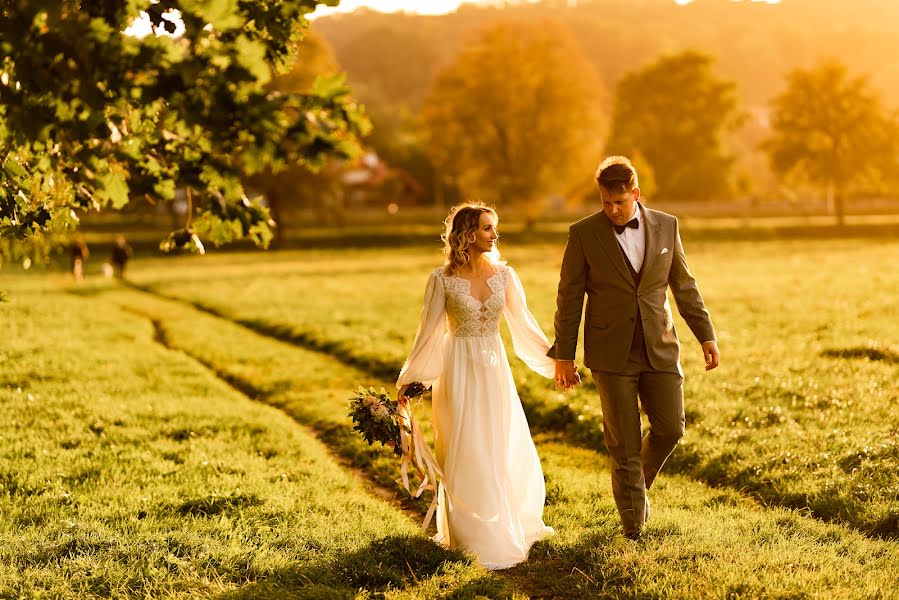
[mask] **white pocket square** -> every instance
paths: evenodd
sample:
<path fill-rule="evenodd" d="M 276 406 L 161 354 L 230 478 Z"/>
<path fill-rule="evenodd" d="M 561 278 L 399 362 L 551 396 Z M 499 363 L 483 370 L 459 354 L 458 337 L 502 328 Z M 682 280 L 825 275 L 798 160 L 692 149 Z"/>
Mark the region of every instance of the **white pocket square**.
<path fill-rule="evenodd" d="M 660 254 L 661 255 L 665 254 L 669 252 L 669 249 L 666 247 L 665 247 L 661 249 Z"/>

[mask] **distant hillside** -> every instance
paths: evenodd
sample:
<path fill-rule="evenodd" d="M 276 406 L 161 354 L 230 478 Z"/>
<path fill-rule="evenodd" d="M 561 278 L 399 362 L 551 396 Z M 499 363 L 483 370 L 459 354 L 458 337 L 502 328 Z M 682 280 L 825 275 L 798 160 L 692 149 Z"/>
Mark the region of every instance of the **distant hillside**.
<path fill-rule="evenodd" d="M 808 66 L 827 56 L 845 62 L 855 74 L 867 74 L 890 106 L 899 107 L 899 15 L 899 0 L 783 0 L 779 6 L 758 2 L 723 0 L 700 0 L 682 7 L 669 0 L 579 0 L 576 7 L 567 7 L 567 0 L 548 0 L 541 3 L 492 9 L 467 4 L 455 13 L 443 16 L 387 15 L 365 10 L 315 20 L 313 27 L 332 45 L 360 98 L 376 98 L 418 109 L 438 70 L 455 56 L 467 36 L 484 25 L 500 19 L 557 19 L 571 27 L 611 92 L 620 75 L 642 65 L 663 53 L 694 46 L 717 57 L 720 74 L 738 81 L 745 104 L 760 106 L 782 89 L 784 73 L 798 66 Z"/>

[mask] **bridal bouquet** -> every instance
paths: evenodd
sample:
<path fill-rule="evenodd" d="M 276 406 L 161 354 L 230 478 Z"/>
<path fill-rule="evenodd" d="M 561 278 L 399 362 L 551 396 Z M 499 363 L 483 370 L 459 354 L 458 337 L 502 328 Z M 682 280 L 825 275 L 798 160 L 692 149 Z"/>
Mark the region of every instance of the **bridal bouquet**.
<path fill-rule="evenodd" d="M 392 447 L 398 456 L 402 456 L 398 402 L 392 400 L 383 387 L 378 391 L 371 387 L 367 388 L 359 386 L 354 397 L 350 399 L 350 416 L 354 422 L 353 430 L 360 432 L 367 443 L 372 446 L 375 442 Z"/>
<path fill-rule="evenodd" d="M 354 422 L 353 430 L 360 432 L 369 445 L 379 442 L 384 446 L 392 447 L 395 454 L 401 457 L 401 477 L 396 481 L 417 499 L 426 490 L 433 492 L 432 500 L 423 523 L 425 531 L 436 509 L 438 484 L 445 478 L 412 413 L 411 402 L 401 404 L 391 398 L 383 387 L 378 392 L 372 387 L 359 386 L 350 402 L 350 416 Z M 423 384 L 416 382 L 408 386 L 405 394 L 409 400 L 420 397 L 427 391 Z M 421 481 L 414 493 L 410 485 L 410 472 L 414 472 Z"/>

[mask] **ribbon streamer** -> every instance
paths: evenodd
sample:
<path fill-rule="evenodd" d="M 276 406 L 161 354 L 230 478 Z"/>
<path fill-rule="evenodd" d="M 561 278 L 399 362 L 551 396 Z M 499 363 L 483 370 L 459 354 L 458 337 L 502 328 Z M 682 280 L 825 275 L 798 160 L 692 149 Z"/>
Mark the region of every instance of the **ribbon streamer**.
<path fill-rule="evenodd" d="M 397 415 L 400 419 L 400 437 L 402 454 L 401 471 L 402 476 L 396 481 L 407 490 L 412 497 L 417 498 L 426 490 L 432 491 L 432 499 L 421 528 L 426 531 L 436 509 L 438 498 L 438 485 L 444 484 L 444 491 L 448 507 L 451 511 L 452 506 L 449 495 L 446 491 L 445 477 L 433 453 L 424 438 L 420 428 L 412 413 L 410 401 L 398 407 Z M 410 466 L 422 481 L 413 493 L 410 484 Z"/>

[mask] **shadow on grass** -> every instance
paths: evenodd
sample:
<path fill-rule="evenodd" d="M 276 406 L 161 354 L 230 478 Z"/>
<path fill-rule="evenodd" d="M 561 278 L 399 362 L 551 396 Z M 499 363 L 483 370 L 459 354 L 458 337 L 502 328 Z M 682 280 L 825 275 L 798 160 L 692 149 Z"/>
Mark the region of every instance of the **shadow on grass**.
<path fill-rule="evenodd" d="M 628 565 L 627 561 L 611 560 L 611 553 L 620 552 L 622 544 L 635 544 L 620 537 L 617 521 L 602 524 L 599 528 L 591 528 L 574 542 L 566 545 L 555 545 L 548 541 L 537 542 L 532 548 L 527 562 L 502 572 L 517 586 L 518 590 L 533 598 L 627 598 L 640 596 L 634 572 Z"/>
<path fill-rule="evenodd" d="M 843 524 L 872 539 L 899 540 L 899 512 L 891 510 L 887 512 L 865 511 L 865 502 L 851 496 L 847 497 L 843 487 L 829 487 L 807 492 L 803 491 L 789 491 L 788 477 L 777 477 L 770 474 L 761 475 L 755 471 L 755 466 L 745 466 L 739 453 L 725 451 L 717 455 L 702 455 L 694 451 L 679 448 L 666 463 L 666 470 L 683 473 L 706 483 L 711 487 L 736 491 L 744 497 L 764 505 L 777 506 L 792 510 L 803 511 L 807 516 L 823 522 Z M 876 453 L 867 454 L 851 453 L 836 460 L 836 465 L 846 473 L 850 473 L 865 461 L 878 461 Z M 894 447 L 888 447 L 884 452 L 884 461 L 893 460 Z"/>
<path fill-rule="evenodd" d="M 749 469 L 737 469 L 738 456 L 728 453 L 721 456 L 705 456 L 692 446 L 681 446 L 668 462 L 670 466 L 693 478 L 716 487 L 729 487 L 764 503 L 792 509 L 809 509 L 814 518 L 827 522 L 838 520 L 870 537 L 895 539 L 899 535 L 892 515 L 873 520 L 858 515 L 839 493 L 820 502 L 803 494 L 788 493 L 765 478 L 759 478 Z M 344 364 L 383 379 L 389 379 L 399 371 L 399 366 L 381 358 L 370 358 L 340 343 L 324 340 L 315 335 L 296 331 L 291 327 L 259 320 L 241 319 L 227 315 L 213 307 L 167 295 L 149 286 L 130 284 L 134 289 L 168 300 L 181 303 L 243 327 L 258 334 L 331 356 Z M 533 433 L 562 434 L 567 445 L 606 453 L 601 416 L 578 414 L 577 405 L 548 404 L 540 399 L 529 397 L 528 390 L 520 390 L 520 396 Z M 368 476 L 382 485 L 390 486 L 395 472 L 376 469 L 373 455 L 348 442 L 351 435 L 334 429 L 334 424 L 321 422 L 314 414 L 305 414 L 282 402 L 275 402 L 262 390 L 237 377 L 222 373 L 214 365 L 197 358 L 203 364 L 244 394 L 277 406 L 301 422 L 312 422 L 323 441 L 357 468 L 376 471 Z M 841 358 L 864 358 L 898 363 L 899 357 L 892 349 L 870 347 L 826 350 L 823 355 Z M 694 412 L 691 420 L 699 420 L 699 415 Z"/>
<path fill-rule="evenodd" d="M 389 590 L 401 590 L 413 588 L 425 580 L 448 573 L 454 565 L 472 565 L 471 559 L 462 552 L 449 550 L 423 537 L 398 535 L 385 537 L 357 550 L 341 556 L 327 556 L 302 565 L 281 570 L 232 592 L 219 596 L 224 600 L 275 598 L 311 598 L 319 599 L 356 597 L 363 590 L 377 597 Z M 498 577 L 487 575 L 472 581 L 467 581 L 447 597 L 472 598 L 478 596 L 509 597 L 508 584 Z"/>
<path fill-rule="evenodd" d="M 100 283 L 90 283 L 85 284 L 74 285 L 66 290 L 68 293 L 78 297 L 87 298 L 99 297 L 116 289 L 114 285 L 106 282 Z"/>
<path fill-rule="evenodd" d="M 174 509 L 176 513 L 182 516 L 199 516 L 208 517 L 218 515 L 227 511 L 234 511 L 262 504 L 261 500 L 254 495 L 247 495 L 240 493 L 233 493 L 224 495 L 214 494 L 210 496 L 190 499 L 183 502 Z"/>
<path fill-rule="evenodd" d="M 55 565 L 67 560 L 73 560 L 98 554 L 115 547 L 115 542 L 101 539 L 92 539 L 92 536 L 81 535 L 76 537 L 71 537 L 54 545 L 40 549 L 29 555 L 17 558 L 20 565 L 35 566 Z"/>
<path fill-rule="evenodd" d="M 850 359 L 866 359 L 872 361 L 885 362 L 891 364 L 899 364 L 899 353 L 889 348 L 882 348 L 875 346 L 860 346 L 861 347 L 827 349 L 820 354 L 827 358 Z"/>

